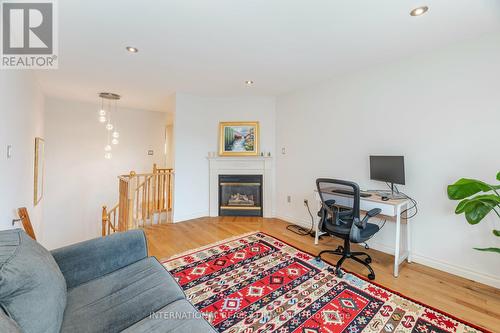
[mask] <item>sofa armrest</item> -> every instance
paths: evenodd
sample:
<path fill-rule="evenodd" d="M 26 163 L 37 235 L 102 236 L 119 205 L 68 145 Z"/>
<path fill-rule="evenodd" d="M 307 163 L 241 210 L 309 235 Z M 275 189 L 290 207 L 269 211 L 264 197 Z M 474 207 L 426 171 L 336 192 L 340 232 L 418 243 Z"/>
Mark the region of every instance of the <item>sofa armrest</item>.
<path fill-rule="evenodd" d="M 140 230 L 127 231 L 129 232 L 118 233 L 105 237 L 93 239 L 51 251 L 54 258 L 66 280 L 67 288 L 70 289 L 84 283 L 127 266 L 131 264 L 147 257 L 147 246 L 144 232 Z"/>

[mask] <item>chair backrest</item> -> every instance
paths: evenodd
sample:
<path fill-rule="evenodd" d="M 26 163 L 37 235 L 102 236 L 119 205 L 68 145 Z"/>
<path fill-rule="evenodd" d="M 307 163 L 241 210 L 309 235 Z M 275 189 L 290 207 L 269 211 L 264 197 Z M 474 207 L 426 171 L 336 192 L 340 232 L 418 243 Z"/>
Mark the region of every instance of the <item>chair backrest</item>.
<path fill-rule="evenodd" d="M 359 219 L 360 215 L 360 189 L 358 184 L 350 181 L 325 178 L 320 178 L 316 180 L 317 190 L 321 200 L 323 207 L 328 206 L 325 201 L 332 199 L 328 194 L 334 194 L 336 203 L 334 205 L 350 210 L 349 216 L 344 215 L 344 218 L 355 219 Z"/>

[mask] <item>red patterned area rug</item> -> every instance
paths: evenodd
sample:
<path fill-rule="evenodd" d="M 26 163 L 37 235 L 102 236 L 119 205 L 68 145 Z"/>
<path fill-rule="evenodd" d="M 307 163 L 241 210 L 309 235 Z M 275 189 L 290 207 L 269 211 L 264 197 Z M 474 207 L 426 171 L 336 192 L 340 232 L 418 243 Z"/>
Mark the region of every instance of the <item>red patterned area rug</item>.
<path fill-rule="evenodd" d="M 313 256 L 264 233 L 256 232 L 229 239 L 181 254 L 162 262 L 165 267 L 173 274 L 194 306 L 201 311 L 217 331 L 234 333 L 275 332 L 284 333 L 299 332 L 304 333 L 333 332 L 395 332 L 436 333 L 447 332 L 468 333 L 485 331 L 377 285 L 348 272 L 341 279 L 327 271 L 328 263 L 316 262 Z"/>

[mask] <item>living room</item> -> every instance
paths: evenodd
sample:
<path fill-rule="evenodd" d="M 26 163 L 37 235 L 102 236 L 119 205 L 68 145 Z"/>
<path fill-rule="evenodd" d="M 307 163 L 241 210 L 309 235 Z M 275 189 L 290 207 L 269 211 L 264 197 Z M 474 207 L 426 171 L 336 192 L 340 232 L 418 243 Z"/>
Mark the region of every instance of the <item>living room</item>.
<path fill-rule="evenodd" d="M 500 82 L 500 5 L 495 1 L 397 1 L 367 2 L 319 1 L 313 4 L 295 1 L 175 1 L 134 3 L 127 1 L 44 1 L 30 8 L 30 2 L 2 0 L 2 67 L 0 71 L 0 217 L 0 331 L 12 332 L 500 332 L 500 223 L 500 158 L 496 152 L 500 119 L 498 86 Z"/>

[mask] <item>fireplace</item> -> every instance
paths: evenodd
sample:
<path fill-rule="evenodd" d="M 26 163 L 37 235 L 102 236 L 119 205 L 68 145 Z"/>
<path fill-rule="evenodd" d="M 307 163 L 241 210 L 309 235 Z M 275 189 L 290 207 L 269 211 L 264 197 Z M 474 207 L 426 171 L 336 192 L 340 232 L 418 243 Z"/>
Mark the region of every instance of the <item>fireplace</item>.
<path fill-rule="evenodd" d="M 219 175 L 219 216 L 263 216 L 262 197 L 262 175 Z"/>

